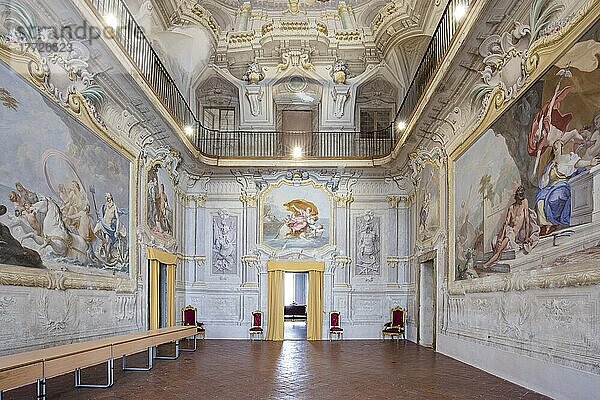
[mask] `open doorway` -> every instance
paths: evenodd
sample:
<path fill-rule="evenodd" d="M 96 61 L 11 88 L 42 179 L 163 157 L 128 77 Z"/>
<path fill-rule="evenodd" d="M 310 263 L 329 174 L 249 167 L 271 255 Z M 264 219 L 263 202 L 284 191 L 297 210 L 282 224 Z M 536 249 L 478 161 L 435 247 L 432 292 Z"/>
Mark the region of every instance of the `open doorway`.
<path fill-rule="evenodd" d="M 303 273 L 306 278 L 288 279 L 288 297 L 293 290 L 294 295 L 292 302 L 302 306 L 307 311 L 301 313 L 306 315 L 306 340 L 321 340 L 323 331 L 323 286 L 324 262 L 320 261 L 288 260 L 267 260 L 268 280 L 268 295 L 267 340 L 282 340 L 286 339 L 284 318 L 285 314 L 285 294 L 286 290 L 285 273 L 290 272 Z M 307 291 L 300 289 L 296 290 L 295 283 L 301 279 L 306 282 L 301 286 L 308 287 Z M 308 293 L 304 296 L 300 293 Z M 305 336 L 296 335 L 300 338 Z M 302 298 L 295 298 L 300 295 Z M 290 315 L 300 315 L 295 313 Z"/>
<path fill-rule="evenodd" d="M 435 349 L 435 303 L 436 290 L 435 285 L 434 260 L 432 259 L 427 261 L 420 263 L 419 270 L 419 313 L 418 336 L 418 344 L 425 346 L 430 347 Z"/>
<path fill-rule="evenodd" d="M 284 279 L 284 340 L 307 340 L 307 308 L 308 286 L 308 272 L 286 272 Z"/>

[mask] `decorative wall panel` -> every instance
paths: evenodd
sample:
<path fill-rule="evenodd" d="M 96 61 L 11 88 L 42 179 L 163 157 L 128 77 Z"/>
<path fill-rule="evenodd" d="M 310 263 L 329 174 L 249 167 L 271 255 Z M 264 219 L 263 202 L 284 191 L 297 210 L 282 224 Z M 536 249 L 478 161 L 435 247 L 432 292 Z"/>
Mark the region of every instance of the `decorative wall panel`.
<path fill-rule="evenodd" d="M 163 165 L 159 161 L 151 164 L 148 170 L 146 184 L 146 223 L 153 237 L 162 242 L 172 242 L 174 238 L 174 205 L 175 193 L 171 175 Z"/>
<path fill-rule="evenodd" d="M 367 211 L 364 215 L 356 218 L 355 246 L 355 253 L 356 275 L 381 275 L 381 224 L 380 217 L 374 216 L 372 211 Z"/>
<path fill-rule="evenodd" d="M 212 259 L 212 274 L 236 274 L 238 261 L 237 240 L 237 216 L 232 216 L 226 210 L 221 210 L 218 214 L 213 216 L 212 224 L 213 228 Z"/>

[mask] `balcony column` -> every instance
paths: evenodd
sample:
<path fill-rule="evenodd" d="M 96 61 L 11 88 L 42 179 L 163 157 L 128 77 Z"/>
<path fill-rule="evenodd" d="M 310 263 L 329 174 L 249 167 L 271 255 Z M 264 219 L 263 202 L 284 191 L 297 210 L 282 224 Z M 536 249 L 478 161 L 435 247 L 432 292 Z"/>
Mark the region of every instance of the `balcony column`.
<path fill-rule="evenodd" d="M 250 2 L 244 2 L 241 6 L 238 12 L 238 21 L 237 32 L 243 32 L 248 31 L 248 27 L 250 15 L 251 15 L 252 7 Z"/>
<path fill-rule="evenodd" d="M 346 30 L 350 30 L 353 29 L 354 24 L 351 17 L 350 10 L 345 1 L 339 1 L 338 6 L 338 14 L 340 18 L 340 20 L 342 24 L 342 29 Z"/>
<path fill-rule="evenodd" d="M 398 252 L 399 260 L 397 270 L 397 285 L 408 283 L 410 278 L 409 264 L 410 244 L 410 222 L 411 214 L 410 209 L 411 201 L 409 197 L 405 196 L 401 196 L 397 207 L 398 223 Z"/>
<path fill-rule="evenodd" d="M 408 230 L 410 214 L 406 196 L 392 195 L 387 198 L 389 207 L 387 217 L 391 226 L 389 232 L 389 253 L 386 258 L 388 268 L 387 279 L 387 287 L 397 287 L 407 282 L 406 272 L 408 261 Z"/>
<path fill-rule="evenodd" d="M 180 258 L 181 268 L 177 268 L 177 282 L 182 282 L 186 283 L 195 281 L 195 271 L 193 257 L 196 253 L 195 229 L 196 205 L 192 197 L 182 193 L 178 192 L 179 201 L 175 205 L 175 215 L 180 216 L 181 223 L 174 224 L 177 230 L 176 235 L 180 240 L 179 247 L 182 257 Z M 189 234 L 190 229 L 194 231 Z"/>
<path fill-rule="evenodd" d="M 206 194 L 188 195 L 188 197 L 191 207 L 188 208 L 186 220 L 185 235 L 190 246 L 183 252 L 190 258 L 189 263 L 190 268 L 189 279 L 191 283 L 196 284 L 205 282 L 205 278 L 206 270 L 205 265 L 206 255 L 205 232 L 206 210 L 205 205 L 207 198 Z"/>
<path fill-rule="evenodd" d="M 386 259 L 388 267 L 387 280 L 387 286 L 397 286 L 399 273 L 398 269 L 399 241 L 399 233 L 400 225 L 399 227 L 400 218 L 398 206 L 402 197 L 393 195 L 387 197 L 388 204 L 387 221 L 390 224 L 388 240 L 389 245 L 388 249 L 389 253 Z"/>

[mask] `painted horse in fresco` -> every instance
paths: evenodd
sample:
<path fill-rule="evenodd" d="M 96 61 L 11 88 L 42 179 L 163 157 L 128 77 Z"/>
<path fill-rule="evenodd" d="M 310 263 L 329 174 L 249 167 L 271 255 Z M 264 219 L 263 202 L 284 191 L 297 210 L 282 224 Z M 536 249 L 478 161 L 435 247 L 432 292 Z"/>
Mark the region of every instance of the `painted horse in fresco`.
<path fill-rule="evenodd" d="M 78 234 L 70 231 L 66 226 L 62 218 L 60 208 L 52 198 L 42 197 L 39 201 L 32 205 L 32 209 L 40 215 L 44 215 L 42 223 L 42 236 L 39 236 L 32 232 L 25 235 L 22 240 L 30 238 L 41 246 L 40 250 L 50 247 L 53 253 L 57 256 L 79 261 L 82 263 L 86 263 L 90 262 L 90 247 L 86 240 Z"/>

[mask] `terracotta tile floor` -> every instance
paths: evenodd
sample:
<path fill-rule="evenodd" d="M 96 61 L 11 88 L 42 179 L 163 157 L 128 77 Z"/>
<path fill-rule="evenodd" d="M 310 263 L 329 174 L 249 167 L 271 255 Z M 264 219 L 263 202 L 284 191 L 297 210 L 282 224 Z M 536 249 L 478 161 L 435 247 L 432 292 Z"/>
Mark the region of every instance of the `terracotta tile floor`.
<path fill-rule="evenodd" d="M 183 353 L 177 361 L 156 360 L 154 369 L 149 372 L 122 372 L 119 362 L 115 362 L 115 385 L 109 389 L 73 389 L 73 374 L 48 380 L 48 400 L 161 399 L 192 400 L 207 399 L 401 399 L 546 399 L 546 397 L 409 342 L 355 341 L 320 342 L 290 341 L 278 342 L 207 340 L 199 343 L 196 353 Z M 5 399 L 34 399 L 34 386 L 29 386 L 6 393 Z M 94 378 L 100 379 L 105 365 L 84 371 L 84 378 L 87 382 Z M 144 354 L 128 358 L 128 362 L 144 362 Z"/>

